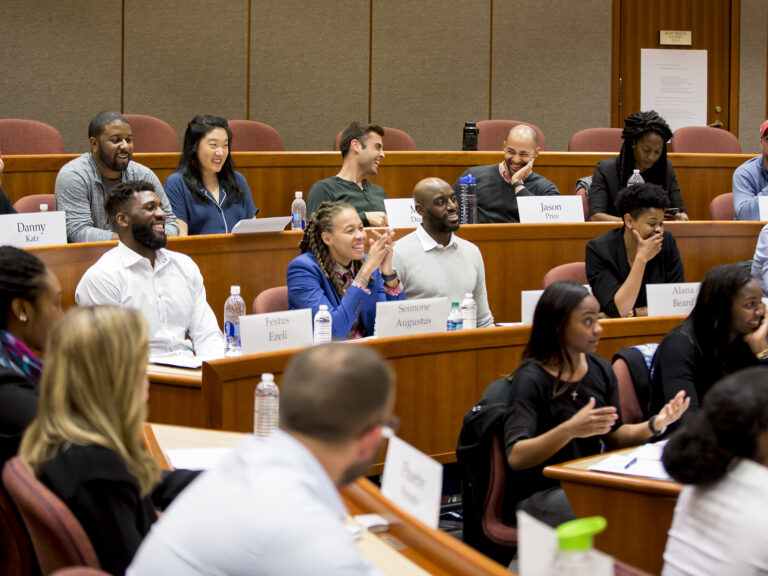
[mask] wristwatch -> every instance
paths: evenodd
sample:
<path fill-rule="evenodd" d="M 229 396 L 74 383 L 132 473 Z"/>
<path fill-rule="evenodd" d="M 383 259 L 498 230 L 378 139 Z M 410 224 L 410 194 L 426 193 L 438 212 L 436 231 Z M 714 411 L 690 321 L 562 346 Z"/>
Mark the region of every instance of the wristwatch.
<path fill-rule="evenodd" d="M 525 187 L 524 181 L 520 180 L 512 183 L 513 190 L 516 194 L 518 192 L 516 189 L 518 185 L 522 188 L 520 189 L 524 189 Z"/>
<path fill-rule="evenodd" d="M 396 279 L 398 277 L 397 275 L 397 271 L 395 270 L 392 274 L 388 275 L 386 275 L 382 273 L 382 278 L 385 283 L 389 282 Z"/>
<path fill-rule="evenodd" d="M 667 427 L 666 426 L 658 431 L 654 427 L 654 425 L 657 415 L 654 415 L 649 418 L 648 422 L 648 426 L 654 438 L 655 437 L 660 436 L 666 431 Z"/>

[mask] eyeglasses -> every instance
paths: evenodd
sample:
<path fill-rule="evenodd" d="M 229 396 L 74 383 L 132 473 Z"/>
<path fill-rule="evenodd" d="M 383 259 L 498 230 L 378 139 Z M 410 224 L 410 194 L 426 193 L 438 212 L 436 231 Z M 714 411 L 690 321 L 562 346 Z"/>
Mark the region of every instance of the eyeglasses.
<path fill-rule="evenodd" d="M 381 422 L 381 431 L 382 437 L 386 439 L 390 439 L 395 436 L 401 425 L 401 421 L 399 417 L 394 415 L 388 419 Z"/>

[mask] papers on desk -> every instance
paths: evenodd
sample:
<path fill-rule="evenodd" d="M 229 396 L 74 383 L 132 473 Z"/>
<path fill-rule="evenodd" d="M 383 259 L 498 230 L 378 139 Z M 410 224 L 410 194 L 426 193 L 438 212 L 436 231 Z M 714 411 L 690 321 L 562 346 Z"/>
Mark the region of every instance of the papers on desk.
<path fill-rule="evenodd" d="M 233 448 L 219 447 L 211 448 L 173 449 L 165 449 L 165 454 L 171 465 L 176 469 L 201 470 L 206 470 L 215 467 L 225 458 L 235 450 Z"/>
<path fill-rule="evenodd" d="M 256 218 L 240 220 L 232 229 L 232 234 L 251 233 L 282 232 L 291 221 L 291 216 L 283 216 L 281 217 Z"/>
<path fill-rule="evenodd" d="M 642 477 L 665 481 L 672 481 L 661 461 L 661 457 L 666 440 L 653 444 L 643 445 L 631 451 L 615 453 L 608 456 L 597 463 L 589 467 L 589 470 L 594 471 Z"/>

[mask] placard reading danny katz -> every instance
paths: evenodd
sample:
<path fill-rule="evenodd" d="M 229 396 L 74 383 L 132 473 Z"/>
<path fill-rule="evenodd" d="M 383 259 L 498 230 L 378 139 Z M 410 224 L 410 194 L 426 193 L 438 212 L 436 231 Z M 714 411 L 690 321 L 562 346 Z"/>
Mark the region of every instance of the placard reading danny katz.
<path fill-rule="evenodd" d="M 646 291 L 648 306 L 648 316 L 688 315 L 693 308 L 695 304 L 699 290 L 700 283 L 695 282 L 691 283 L 682 283 L 650 284 L 646 285 Z"/>
<path fill-rule="evenodd" d="M 430 299 L 384 302 L 377 302 L 375 336 L 380 337 L 400 336 L 423 333 L 442 332 L 446 330 L 447 318 L 450 309 L 450 305 L 447 298 L 430 298 Z"/>
<path fill-rule="evenodd" d="M 65 214 L 62 210 L 57 212 L 41 212 L 0 215 L 0 245 L 10 245 L 18 247 L 46 246 L 67 244 Z"/>
<path fill-rule="evenodd" d="M 585 222 L 581 197 L 576 195 L 565 195 L 563 196 L 520 196 L 516 197 L 521 223 L 548 223 L 557 222 L 570 223 Z"/>
<path fill-rule="evenodd" d="M 393 228 L 410 227 L 418 226 L 422 220 L 421 216 L 416 212 L 413 198 L 398 198 L 396 199 L 385 199 L 384 202 L 389 226 Z"/>
<path fill-rule="evenodd" d="M 241 344 L 244 355 L 310 346 L 313 344 L 312 320 L 312 309 L 302 309 L 289 311 L 241 316 L 240 321 Z"/>

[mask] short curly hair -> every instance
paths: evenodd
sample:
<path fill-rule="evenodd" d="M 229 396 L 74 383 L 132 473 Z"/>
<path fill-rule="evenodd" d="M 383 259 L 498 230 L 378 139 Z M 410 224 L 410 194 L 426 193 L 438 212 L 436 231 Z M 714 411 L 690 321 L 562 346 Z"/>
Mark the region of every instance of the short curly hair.
<path fill-rule="evenodd" d="M 665 210 L 670 206 L 670 200 L 664 188 L 656 184 L 647 183 L 631 186 L 625 188 L 618 193 L 616 201 L 616 207 L 620 218 L 625 214 L 629 214 L 633 218 L 637 218 L 644 210 L 653 208 Z"/>

